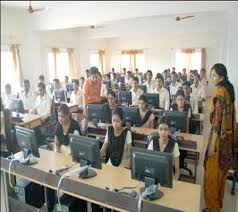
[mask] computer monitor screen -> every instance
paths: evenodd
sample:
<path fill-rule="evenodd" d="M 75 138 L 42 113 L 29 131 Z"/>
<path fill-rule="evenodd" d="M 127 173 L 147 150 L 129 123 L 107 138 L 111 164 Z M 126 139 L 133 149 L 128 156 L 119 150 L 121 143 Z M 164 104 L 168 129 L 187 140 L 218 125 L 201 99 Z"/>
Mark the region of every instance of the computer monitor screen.
<path fill-rule="evenodd" d="M 119 91 L 118 96 L 119 104 L 120 104 L 124 106 L 128 106 L 132 104 L 132 97 L 131 92 L 125 91 Z"/>
<path fill-rule="evenodd" d="M 69 83 L 68 82 L 65 86 L 67 92 L 71 92 L 75 89 L 73 89 L 73 84 Z"/>
<path fill-rule="evenodd" d="M 36 132 L 32 129 L 24 128 L 19 126 L 15 126 L 16 131 L 16 135 L 17 141 L 18 144 L 21 149 L 22 153 L 23 151 L 24 158 L 26 158 L 31 154 L 36 157 L 40 157 L 39 151 L 38 148 L 37 141 L 35 133 Z"/>
<path fill-rule="evenodd" d="M 176 130 L 177 131 L 186 132 L 187 128 L 187 112 L 171 111 L 163 111 L 163 115 L 167 116 L 169 119 L 171 123 L 171 129 L 175 128 Z"/>
<path fill-rule="evenodd" d="M 142 193 L 147 187 L 160 184 L 161 186 L 166 187 L 172 188 L 173 184 L 173 155 L 170 153 L 168 153 L 157 151 L 148 150 L 140 148 L 132 147 L 131 150 L 131 177 L 140 181 L 144 181 L 145 183 L 145 188 L 141 188 Z M 151 200 L 160 198 L 163 194 L 159 191 L 155 190 L 153 194 L 150 196 Z"/>
<path fill-rule="evenodd" d="M 123 76 L 118 76 L 117 79 L 118 84 L 119 82 L 124 83 L 125 81 L 125 77 Z"/>
<path fill-rule="evenodd" d="M 23 104 L 22 100 L 18 99 L 19 98 L 12 97 L 11 101 L 10 108 L 11 111 L 15 111 L 15 112 L 24 114 L 25 113 Z"/>
<path fill-rule="evenodd" d="M 147 91 L 146 85 L 139 85 L 139 88 L 143 90 L 145 94 Z"/>
<path fill-rule="evenodd" d="M 97 139 L 83 136 L 78 136 L 71 134 L 69 134 L 70 142 L 70 146 L 72 158 L 73 161 L 78 162 L 79 162 L 81 167 L 82 166 L 91 165 L 93 168 L 102 169 L 102 163 L 100 155 L 99 143 Z M 86 178 L 95 176 L 96 172 L 90 169 L 83 173 L 81 175 L 82 178 Z"/>
<path fill-rule="evenodd" d="M 103 84 L 105 84 L 108 90 L 111 89 L 111 81 L 109 80 L 103 80 Z"/>
<path fill-rule="evenodd" d="M 88 117 L 90 121 L 92 121 L 95 126 L 97 126 L 97 123 L 100 122 L 105 123 L 109 120 L 107 120 L 108 115 L 106 113 L 106 109 L 104 104 L 88 104 L 87 109 L 88 107 Z"/>
<path fill-rule="evenodd" d="M 159 108 L 159 94 L 149 93 L 145 93 L 147 94 L 144 94 L 147 98 L 149 106 L 152 108 L 160 109 Z"/>
<path fill-rule="evenodd" d="M 64 90 L 57 90 L 59 89 L 53 91 L 53 93 L 55 102 L 56 101 L 61 102 L 65 102 L 66 101 L 65 96 Z"/>
<path fill-rule="evenodd" d="M 122 107 L 123 111 L 124 120 L 125 120 L 127 127 L 129 122 L 130 126 L 129 125 L 129 129 L 131 125 L 132 127 L 133 126 L 138 123 L 140 122 L 139 115 L 139 111 L 138 107 Z"/>

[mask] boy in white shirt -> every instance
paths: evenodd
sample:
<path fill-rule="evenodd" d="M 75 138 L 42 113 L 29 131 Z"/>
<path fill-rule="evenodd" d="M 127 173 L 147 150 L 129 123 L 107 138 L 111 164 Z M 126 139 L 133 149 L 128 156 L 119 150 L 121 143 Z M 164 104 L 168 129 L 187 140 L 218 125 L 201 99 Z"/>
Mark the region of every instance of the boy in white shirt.
<path fill-rule="evenodd" d="M 140 96 L 144 93 L 142 89 L 139 88 L 139 81 L 137 77 L 134 77 L 132 81 L 132 89 L 130 91 L 132 94 L 132 105 L 138 105 L 138 101 Z"/>
<path fill-rule="evenodd" d="M 194 98 L 195 95 L 198 99 L 199 100 L 205 101 L 206 96 L 204 87 L 202 83 L 200 82 L 200 78 L 199 74 L 195 74 L 194 77 L 194 84 L 191 85 L 191 90 L 192 90 L 191 94 Z"/>
<path fill-rule="evenodd" d="M 169 91 L 165 88 L 164 87 L 164 79 L 162 75 L 161 74 L 157 74 L 157 76 L 155 82 L 155 88 L 153 93 L 158 93 L 159 95 L 159 108 L 166 110 L 169 110 L 170 104 L 170 100 Z"/>
<path fill-rule="evenodd" d="M 11 108 L 12 100 L 13 94 L 12 96 L 11 86 L 10 84 L 6 84 L 5 87 L 5 95 L 3 95 L 3 102 L 4 108 L 9 109 Z"/>
<path fill-rule="evenodd" d="M 83 91 L 79 86 L 79 81 L 75 79 L 74 81 L 73 79 L 73 87 L 74 91 L 71 93 L 70 100 L 71 103 L 79 105 L 78 106 L 78 108 L 83 108 Z"/>
<path fill-rule="evenodd" d="M 134 77 L 137 77 L 139 81 L 139 84 L 143 83 L 142 82 L 142 77 L 139 73 L 138 67 L 137 69 L 136 67 Z"/>
<path fill-rule="evenodd" d="M 49 118 L 51 115 L 51 109 L 52 101 L 46 93 L 45 86 L 45 84 L 43 83 L 39 83 L 37 87 L 38 97 L 37 95 L 36 100 L 33 109 L 29 111 L 29 113 L 36 114 L 40 115 L 43 123 L 47 118 Z"/>
<path fill-rule="evenodd" d="M 34 106 L 36 95 L 35 97 L 34 91 L 33 93 L 30 89 L 30 84 L 29 80 L 24 80 L 24 89 L 20 96 L 21 101 L 22 100 L 24 108 L 25 111 L 27 112 L 33 108 Z"/>
<path fill-rule="evenodd" d="M 146 85 L 146 92 L 149 93 L 153 93 L 155 84 L 155 82 L 156 81 L 152 80 L 153 76 L 153 74 L 151 70 L 148 70 L 147 73 L 147 79 L 145 83 L 143 84 Z"/>
<path fill-rule="evenodd" d="M 183 86 L 182 85 L 179 81 L 178 83 L 177 80 L 178 77 L 176 72 L 172 72 L 171 74 L 171 78 L 170 91 L 170 95 L 172 100 L 173 96 L 175 96 L 179 88 Z"/>

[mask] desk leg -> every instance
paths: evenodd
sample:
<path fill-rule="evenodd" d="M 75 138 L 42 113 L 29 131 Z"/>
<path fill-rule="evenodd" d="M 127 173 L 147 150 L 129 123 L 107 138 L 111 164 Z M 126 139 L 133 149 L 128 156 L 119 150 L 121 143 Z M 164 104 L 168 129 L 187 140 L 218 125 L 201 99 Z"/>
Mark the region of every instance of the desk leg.
<path fill-rule="evenodd" d="M 198 153 L 196 152 L 195 166 L 194 175 L 194 185 L 196 182 L 197 168 L 198 160 Z"/>
<path fill-rule="evenodd" d="M 47 193 L 47 189 L 44 185 L 44 189 L 45 203 L 46 208 L 45 211 L 48 212 L 49 212 L 48 208 L 48 204 Z"/>
<path fill-rule="evenodd" d="M 2 183 L 3 187 L 4 197 L 5 202 L 6 212 L 9 212 L 9 208 L 8 193 L 7 183 L 6 176 L 6 172 L 1 171 L 1 177 L 3 181 L 3 185 Z"/>

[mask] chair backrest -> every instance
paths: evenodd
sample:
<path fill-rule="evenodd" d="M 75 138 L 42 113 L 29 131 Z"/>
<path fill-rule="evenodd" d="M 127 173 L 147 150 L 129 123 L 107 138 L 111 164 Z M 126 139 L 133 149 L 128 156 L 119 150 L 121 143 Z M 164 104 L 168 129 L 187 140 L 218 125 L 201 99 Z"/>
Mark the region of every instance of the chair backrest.
<path fill-rule="evenodd" d="M 8 109 L 4 109 L 3 114 L 4 114 L 5 124 L 5 135 L 7 148 L 9 152 L 14 152 L 13 139 L 13 137 L 11 129 L 11 111 Z"/>

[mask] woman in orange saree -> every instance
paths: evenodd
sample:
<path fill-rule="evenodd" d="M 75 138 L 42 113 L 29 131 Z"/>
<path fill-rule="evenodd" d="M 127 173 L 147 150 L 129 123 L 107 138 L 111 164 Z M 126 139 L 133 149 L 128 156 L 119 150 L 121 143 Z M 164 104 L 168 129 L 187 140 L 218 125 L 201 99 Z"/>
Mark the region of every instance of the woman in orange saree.
<path fill-rule="evenodd" d="M 225 183 L 227 176 L 228 169 L 234 167 L 234 150 L 235 142 L 234 136 L 236 128 L 236 113 L 234 104 L 235 100 L 235 96 L 234 89 L 232 85 L 228 79 L 226 67 L 222 64 L 218 63 L 212 67 L 211 72 L 211 77 L 212 81 L 216 87 L 216 93 L 212 101 L 211 112 L 210 116 L 211 128 L 204 163 L 204 197 L 207 208 L 202 211 L 214 212 L 218 212 L 221 210 L 225 187 Z"/>

